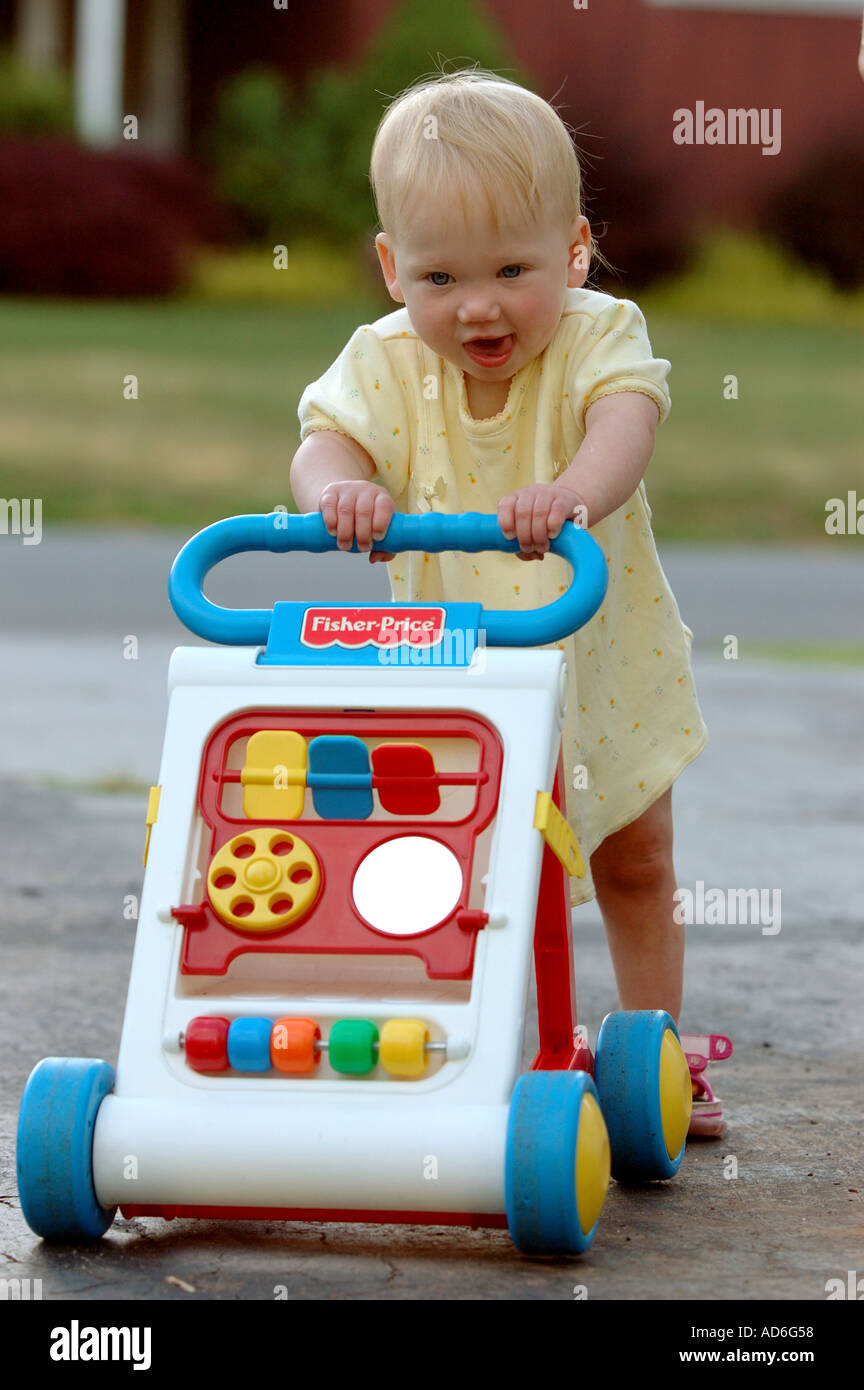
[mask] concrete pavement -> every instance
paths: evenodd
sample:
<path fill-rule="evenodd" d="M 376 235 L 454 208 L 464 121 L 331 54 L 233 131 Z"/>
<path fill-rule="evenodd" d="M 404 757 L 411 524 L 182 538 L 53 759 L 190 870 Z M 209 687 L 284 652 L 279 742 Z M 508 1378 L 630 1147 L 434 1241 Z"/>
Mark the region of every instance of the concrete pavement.
<path fill-rule="evenodd" d="M 181 637 L 153 595 L 177 544 L 171 537 L 122 540 L 123 580 L 118 582 L 116 541 L 95 535 L 86 545 L 46 534 L 42 556 L 0 550 L 2 684 L 0 688 L 0 871 L 4 885 L 0 1029 L 7 1062 L 0 1077 L 0 1277 L 39 1277 L 45 1299 L 272 1299 L 279 1284 L 295 1299 L 470 1300 L 571 1300 L 578 1283 L 592 1300 L 825 1300 L 827 1280 L 861 1267 L 862 1117 L 860 1100 L 862 903 L 860 749 L 864 672 L 862 667 L 771 665 L 747 651 L 794 613 L 786 639 L 860 642 L 862 567 L 850 554 L 814 557 L 719 554 L 699 560 L 667 549 L 663 558 L 685 618 L 697 632 L 696 680 L 711 737 L 709 747 L 676 784 L 676 862 L 681 886 L 781 890 L 781 930 L 769 935 L 756 924 L 689 926 L 685 1030 L 727 1032 L 735 1041 L 735 1056 L 713 1070 L 731 1120 L 725 1140 L 692 1145 L 675 1181 L 634 1191 L 613 1184 L 595 1243 L 582 1260 L 530 1261 L 515 1254 L 506 1233 L 410 1228 L 120 1221 L 94 1249 L 50 1249 L 28 1232 L 14 1194 L 14 1126 L 21 1089 L 35 1060 L 50 1054 L 116 1057 L 134 928 L 121 914 L 125 895 L 139 892 L 145 795 L 87 790 L 86 785 L 117 774 L 147 783 L 157 775 L 167 652 Z M 592 902 L 574 914 L 580 1011 L 592 1034 L 616 998 L 599 913 Z M 335 557 L 359 598 L 358 567 L 372 587 L 384 574 L 346 557 Z M 299 566 L 290 581 L 291 595 L 322 593 L 310 567 Z M 242 602 L 268 602 L 267 576 L 249 574 Z M 730 632 L 740 636 L 739 660 L 723 661 L 720 642 Z M 139 636 L 138 661 L 123 661 L 122 637 Z M 216 601 L 240 601 L 213 585 Z"/>

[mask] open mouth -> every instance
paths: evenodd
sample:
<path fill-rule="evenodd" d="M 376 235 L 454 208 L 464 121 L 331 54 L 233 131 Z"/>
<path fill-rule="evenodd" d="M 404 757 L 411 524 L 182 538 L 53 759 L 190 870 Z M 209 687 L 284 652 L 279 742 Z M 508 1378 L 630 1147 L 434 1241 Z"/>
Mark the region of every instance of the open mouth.
<path fill-rule="evenodd" d="M 494 338 L 477 338 L 464 343 L 463 347 L 467 355 L 480 366 L 494 367 L 504 365 L 512 354 L 514 343 L 514 337 L 511 333 L 503 336 Z"/>

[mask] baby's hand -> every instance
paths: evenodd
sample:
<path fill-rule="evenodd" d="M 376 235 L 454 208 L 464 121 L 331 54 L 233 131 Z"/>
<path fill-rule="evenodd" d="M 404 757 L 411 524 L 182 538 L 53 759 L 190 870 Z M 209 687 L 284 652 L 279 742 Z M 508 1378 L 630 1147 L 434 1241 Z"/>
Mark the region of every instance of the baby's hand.
<path fill-rule="evenodd" d="M 381 486 L 366 481 L 341 481 L 328 484 L 321 494 L 318 505 L 328 532 L 336 537 L 340 549 L 350 549 L 355 538 L 360 551 L 371 551 L 372 540 L 379 541 L 384 537 L 394 512 L 394 504 L 388 492 Z M 370 563 L 394 559 L 393 552 L 376 551 L 369 554 Z"/>
<path fill-rule="evenodd" d="M 525 560 L 541 560 L 548 549 L 550 540 L 558 536 L 565 521 L 573 518 L 577 508 L 585 508 L 579 494 L 559 484 L 535 484 L 517 490 L 500 501 L 497 514 L 501 530 L 508 539 L 517 538 L 521 548 L 518 558 Z"/>

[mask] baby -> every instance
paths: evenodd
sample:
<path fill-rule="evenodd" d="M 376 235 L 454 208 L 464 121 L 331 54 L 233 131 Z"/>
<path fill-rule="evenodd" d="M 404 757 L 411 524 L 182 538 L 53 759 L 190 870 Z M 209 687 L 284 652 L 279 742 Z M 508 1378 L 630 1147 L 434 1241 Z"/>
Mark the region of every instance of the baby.
<path fill-rule="evenodd" d="M 653 451 L 656 428 L 669 411 L 668 362 L 654 357 L 637 305 L 584 289 L 594 248 L 583 206 L 579 162 L 569 133 L 554 109 L 535 94 L 490 73 L 475 68 L 419 82 L 389 105 L 371 151 L 371 180 L 383 229 L 375 241 L 388 291 L 404 308 L 358 329 L 333 365 L 303 393 L 299 407 L 302 441 L 291 466 L 292 494 L 301 513 L 318 509 L 341 548 L 369 549 L 382 539 L 394 512 L 496 512 L 504 534 L 519 543 L 521 567 L 509 553 L 369 555 L 389 562 L 393 599 L 404 601 L 474 600 L 489 608 L 533 609 L 557 599 L 570 582 L 566 563 L 546 551 L 568 517 L 589 528 L 609 562 L 609 589 L 598 615 L 564 642 L 571 688 L 563 748 L 567 781 L 567 814 L 591 873 L 572 884 L 574 905 L 596 896 L 602 912 L 623 1010 L 664 1009 L 678 1019 L 682 998 L 684 927 L 675 920 L 671 786 L 707 740 L 690 665 L 690 641 L 657 556 L 642 478 Z M 723 1134 L 723 1112 L 703 1074 L 713 1040 L 681 1037 L 695 1079 L 692 1133 Z"/>

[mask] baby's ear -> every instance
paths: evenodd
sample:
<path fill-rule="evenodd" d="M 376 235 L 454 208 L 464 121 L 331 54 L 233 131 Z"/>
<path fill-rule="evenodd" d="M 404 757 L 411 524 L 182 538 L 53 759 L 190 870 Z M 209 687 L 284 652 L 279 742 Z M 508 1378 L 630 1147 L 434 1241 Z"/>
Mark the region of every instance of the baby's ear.
<path fill-rule="evenodd" d="M 590 227 L 586 218 L 580 216 L 574 219 L 570 238 L 567 286 L 571 288 L 582 288 L 588 276 L 591 256 L 591 240 Z"/>
<path fill-rule="evenodd" d="M 375 239 L 376 249 L 384 278 L 391 297 L 397 302 L 401 303 L 405 302 L 397 277 L 392 239 L 388 233 L 378 233 Z"/>
<path fill-rule="evenodd" d="M 590 256 L 585 247 L 580 245 L 572 249 L 572 255 L 568 270 L 568 288 L 582 288 L 588 276 Z"/>

